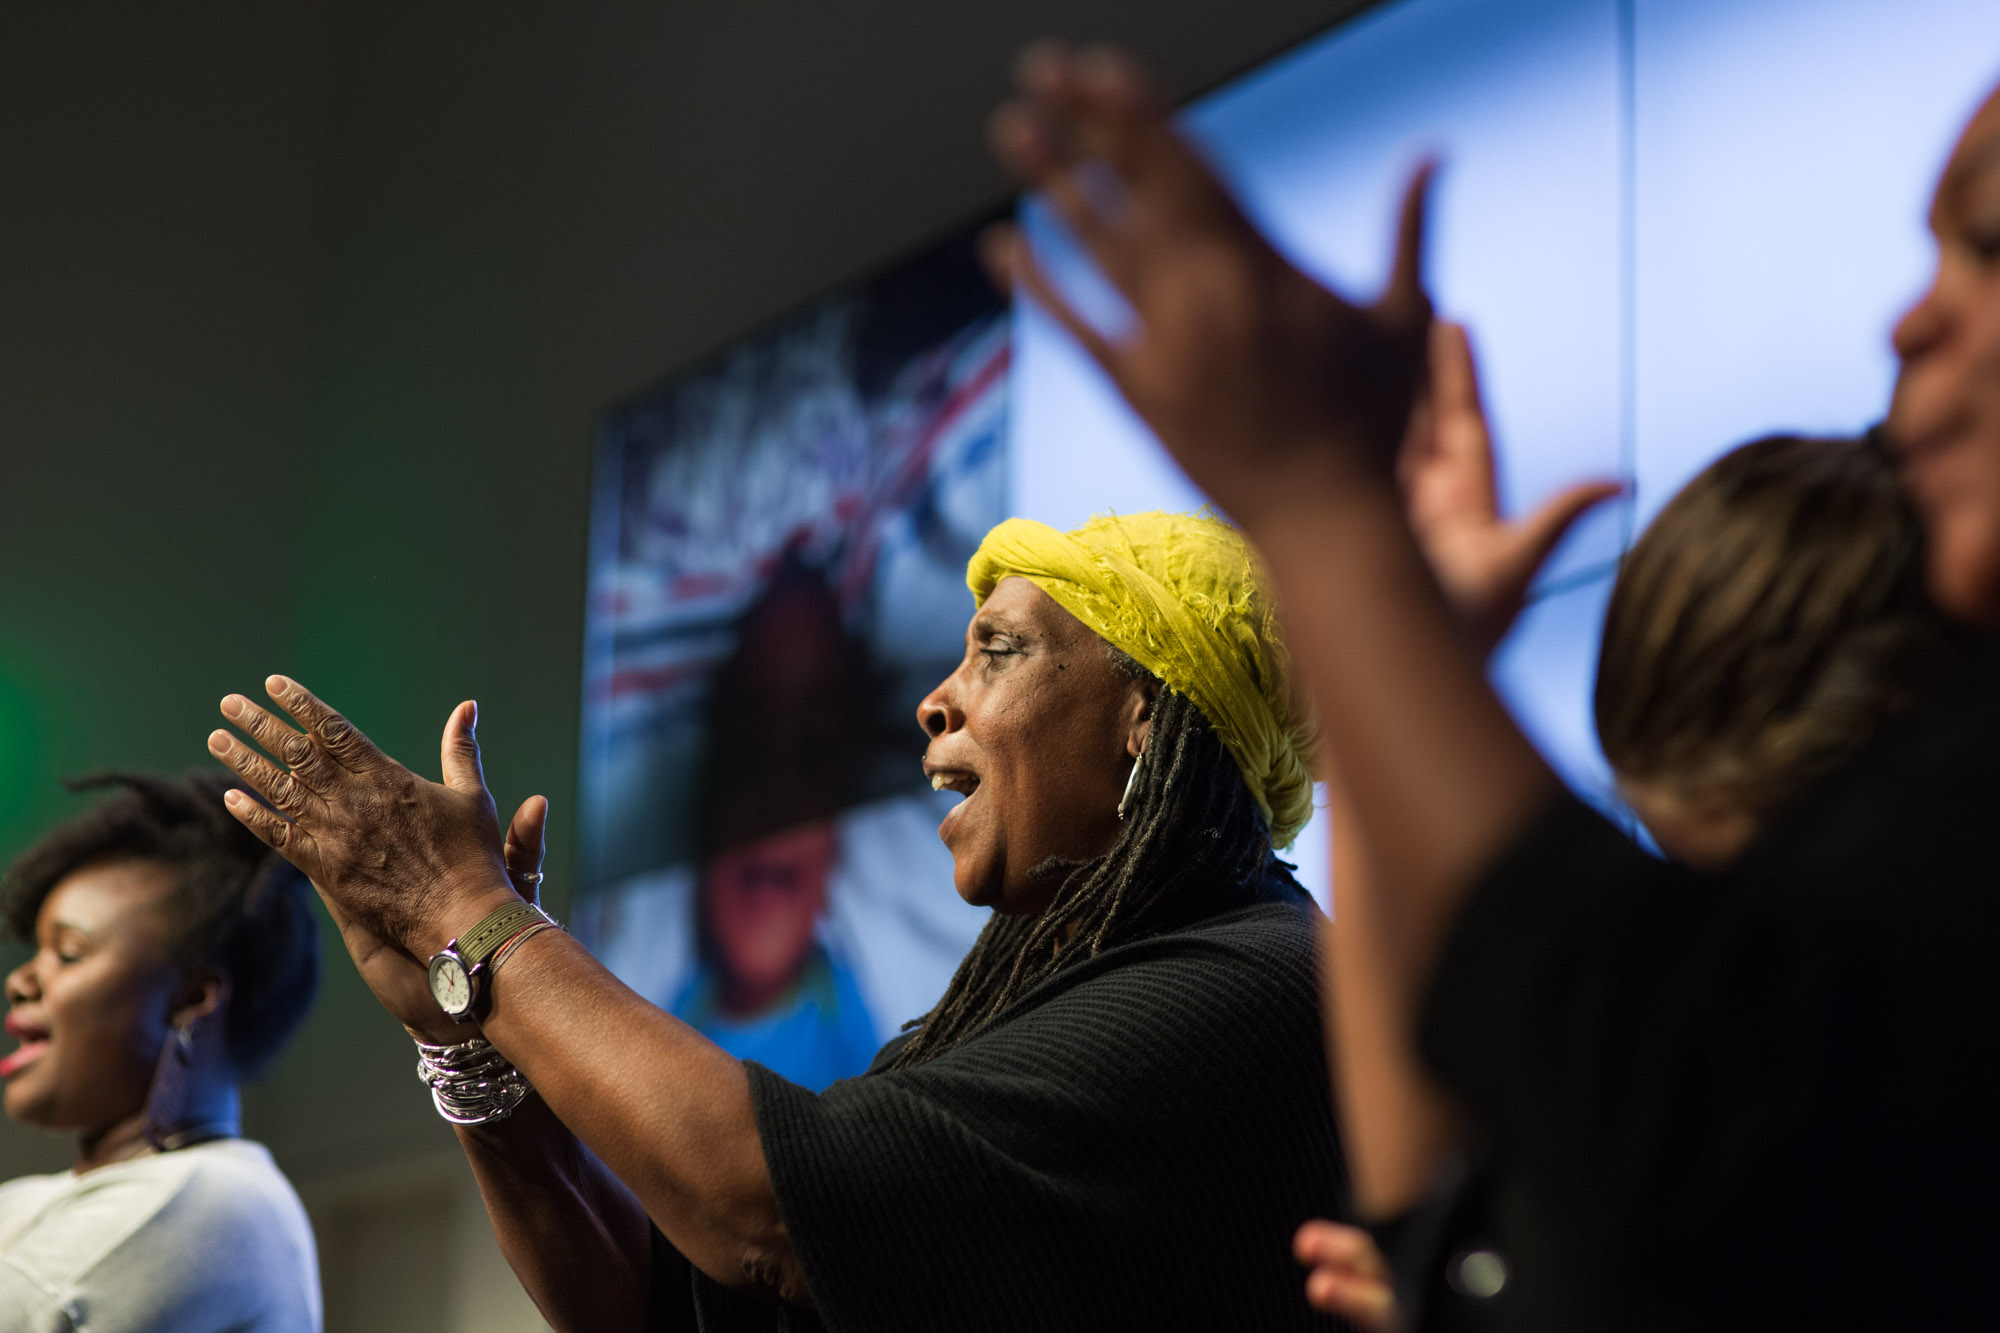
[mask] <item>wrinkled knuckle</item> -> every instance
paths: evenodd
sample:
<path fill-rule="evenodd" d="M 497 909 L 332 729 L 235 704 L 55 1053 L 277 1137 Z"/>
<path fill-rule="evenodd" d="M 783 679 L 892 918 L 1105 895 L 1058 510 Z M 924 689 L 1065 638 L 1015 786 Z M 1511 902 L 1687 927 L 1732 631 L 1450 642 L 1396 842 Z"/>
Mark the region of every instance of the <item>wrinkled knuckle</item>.
<path fill-rule="evenodd" d="M 261 715 L 253 708 L 234 723 L 245 733 L 261 744 L 265 744 L 270 727 L 268 717 Z"/>
<path fill-rule="evenodd" d="M 309 762 L 313 757 L 315 750 L 310 737 L 303 733 L 288 731 L 273 747 L 274 753 L 286 764 L 296 768 Z"/>
<path fill-rule="evenodd" d="M 273 805 L 282 810 L 291 811 L 298 809 L 304 793 L 301 786 L 291 773 L 280 773 L 271 784 L 269 794 Z"/>
<path fill-rule="evenodd" d="M 258 821 L 258 827 L 267 842 L 275 849 L 282 853 L 287 852 L 290 847 L 293 825 L 288 821 L 267 813 L 260 814 Z"/>
<path fill-rule="evenodd" d="M 295 718 L 303 722 L 314 713 L 314 700 L 300 687 L 294 682 L 274 697 L 276 702 Z"/>

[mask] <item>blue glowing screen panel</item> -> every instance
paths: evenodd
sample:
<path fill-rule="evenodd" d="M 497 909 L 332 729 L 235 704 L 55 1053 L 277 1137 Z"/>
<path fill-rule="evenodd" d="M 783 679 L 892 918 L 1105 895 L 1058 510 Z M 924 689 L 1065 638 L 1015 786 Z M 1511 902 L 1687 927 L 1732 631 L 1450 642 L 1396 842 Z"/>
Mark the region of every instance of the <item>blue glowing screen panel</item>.
<path fill-rule="evenodd" d="M 1574 479 L 1622 478 L 1628 497 L 1587 519 L 1554 556 L 1527 611 L 1493 663 L 1494 679 L 1522 723 L 1572 786 L 1608 809 L 1616 802 L 1589 716 L 1598 632 L 1616 558 L 1636 530 L 1694 472 L 1727 447 L 1775 430 L 1858 431 L 1883 414 L 1894 371 L 1887 330 L 1926 279 L 1928 191 L 1960 125 L 2000 76 L 2000 27 L 1990 0 L 1538 0 L 1404 0 L 1382 6 L 1197 102 L 1183 121 L 1252 212 L 1302 266 L 1356 296 L 1372 295 L 1387 270 L 1394 213 L 1406 173 L 1427 153 L 1444 163 L 1434 194 L 1429 273 L 1441 313 L 1470 325 L 1500 452 L 1504 501 L 1518 512 Z M 1013 454 L 1017 511 L 1063 525 L 1103 508 L 1193 507 L 1203 502 L 1066 335 L 1030 306 L 1018 321 Z M 1058 281 L 1102 329 L 1116 333 L 1125 312 L 1046 213 L 1030 202 L 1026 223 Z M 1325 833 L 1309 827 L 1297 846 L 1303 879 L 1325 891 Z"/>
<path fill-rule="evenodd" d="M 1911 0 L 1891 5 L 1848 0 L 1637 0 L 1635 7 L 1635 298 L 1630 316 L 1638 370 L 1633 406 L 1640 517 L 1648 517 L 1721 446 L 1782 429 L 1851 431 L 1883 416 L 1895 374 L 1888 330 L 1929 281 L 1933 254 L 1924 222 L 1937 177 L 1962 126 L 2000 78 L 2000 9 L 1988 0 Z"/>

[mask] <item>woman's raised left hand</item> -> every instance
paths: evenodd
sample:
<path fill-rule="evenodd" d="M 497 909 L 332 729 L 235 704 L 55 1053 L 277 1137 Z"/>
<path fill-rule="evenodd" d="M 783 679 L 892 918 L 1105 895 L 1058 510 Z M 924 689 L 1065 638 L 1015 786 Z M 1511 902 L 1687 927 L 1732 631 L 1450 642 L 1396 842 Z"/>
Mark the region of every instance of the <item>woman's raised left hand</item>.
<path fill-rule="evenodd" d="M 1519 614 L 1533 579 L 1564 535 L 1591 508 L 1624 492 L 1621 483 L 1607 479 L 1582 482 L 1563 489 L 1527 515 L 1513 520 L 1501 516 L 1492 432 L 1484 408 L 1470 342 L 1464 327 L 1439 321 L 1430 328 L 1427 382 L 1413 413 L 1398 462 L 1410 527 L 1452 610 L 1482 653 L 1494 651 Z"/>
<path fill-rule="evenodd" d="M 210 734 L 209 749 L 270 806 L 231 792 L 228 807 L 250 830 L 303 871 L 356 928 L 417 959 L 426 958 L 494 907 L 518 896 L 510 881 L 495 804 L 484 783 L 475 736 L 476 704 L 460 703 L 446 723 L 441 750 L 442 784 L 427 781 L 379 750 L 365 735 L 297 682 L 274 675 L 265 682 L 271 700 L 304 730 L 295 728 L 244 696 L 231 694 L 220 704 L 223 715 L 278 761 L 274 763 L 225 729 Z"/>

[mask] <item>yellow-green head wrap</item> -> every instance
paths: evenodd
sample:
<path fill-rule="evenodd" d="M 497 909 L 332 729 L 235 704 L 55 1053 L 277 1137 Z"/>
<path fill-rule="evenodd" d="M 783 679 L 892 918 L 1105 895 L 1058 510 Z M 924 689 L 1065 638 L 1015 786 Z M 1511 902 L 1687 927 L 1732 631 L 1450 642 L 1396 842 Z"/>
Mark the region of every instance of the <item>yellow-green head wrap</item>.
<path fill-rule="evenodd" d="M 1214 517 L 1157 512 L 1096 517 L 1068 534 L 1031 520 L 1009 519 L 991 530 L 968 565 L 967 582 L 980 605 L 1005 576 L 1026 578 L 1094 632 L 1190 700 L 1213 727 L 1269 821 L 1275 846 L 1288 847 L 1311 813 L 1312 725 L 1292 715 L 1289 666 L 1262 568 L 1247 543 L 1231 526 Z"/>

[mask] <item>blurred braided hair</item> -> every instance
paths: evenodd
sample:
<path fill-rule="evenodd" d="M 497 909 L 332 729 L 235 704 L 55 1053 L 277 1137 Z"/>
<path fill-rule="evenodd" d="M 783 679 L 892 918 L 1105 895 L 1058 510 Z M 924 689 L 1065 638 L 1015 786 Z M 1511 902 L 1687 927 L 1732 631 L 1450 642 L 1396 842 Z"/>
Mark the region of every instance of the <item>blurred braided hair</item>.
<path fill-rule="evenodd" d="M 994 913 L 930 1014 L 912 1023 L 917 1032 L 898 1051 L 890 1068 L 905 1068 L 931 1060 L 980 1032 L 1029 990 L 1067 967 L 1186 919 L 1192 908 L 1209 912 L 1252 901 L 1267 874 L 1286 873 L 1273 854 L 1269 826 L 1236 765 L 1205 718 L 1185 696 L 1160 687 L 1130 810 L 1110 851 L 1092 860 L 1046 862 L 1033 873 L 1062 877 L 1051 905 L 1037 917 Z M 1157 680 L 1130 656 L 1107 644 L 1115 665 L 1133 679 Z"/>
<path fill-rule="evenodd" d="M 319 978 L 318 928 L 309 881 L 230 815 L 221 797 L 235 782 L 227 773 L 200 771 L 180 780 L 133 772 L 105 772 L 63 782 L 72 792 L 110 791 L 109 795 L 50 830 L 0 874 L 0 914 L 9 935 L 33 942 L 41 906 L 64 878 L 93 866 L 130 862 L 156 864 L 173 876 L 167 903 L 169 958 L 185 971 L 213 965 L 227 976 L 231 990 L 224 1016 L 225 1044 L 233 1067 L 245 1078 L 260 1074 L 310 1010 Z"/>

